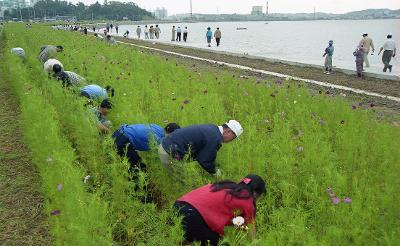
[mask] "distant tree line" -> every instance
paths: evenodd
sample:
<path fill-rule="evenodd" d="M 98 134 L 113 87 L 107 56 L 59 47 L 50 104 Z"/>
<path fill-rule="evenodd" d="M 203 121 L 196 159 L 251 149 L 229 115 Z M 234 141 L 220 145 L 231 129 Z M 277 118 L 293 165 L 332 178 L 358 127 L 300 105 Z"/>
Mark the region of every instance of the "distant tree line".
<path fill-rule="evenodd" d="M 153 19 L 152 13 L 140 8 L 133 2 L 128 3 L 114 2 L 115 1 L 109 2 L 105 1 L 103 5 L 98 2 L 88 6 L 81 2 L 77 4 L 73 4 L 66 1 L 41 0 L 32 7 L 18 9 L 6 10 L 4 13 L 4 19 L 25 19 L 23 20 L 38 18 L 53 18 L 57 16 L 75 16 L 79 20 L 122 20 L 127 17 L 130 20 L 134 20 Z"/>

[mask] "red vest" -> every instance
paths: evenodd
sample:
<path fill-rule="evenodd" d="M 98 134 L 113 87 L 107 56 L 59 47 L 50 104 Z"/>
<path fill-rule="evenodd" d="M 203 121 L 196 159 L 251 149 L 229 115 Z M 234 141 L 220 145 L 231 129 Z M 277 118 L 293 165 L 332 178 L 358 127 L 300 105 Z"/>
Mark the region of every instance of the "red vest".
<path fill-rule="evenodd" d="M 245 225 L 253 222 L 255 215 L 255 208 L 253 202 L 253 198 L 243 199 L 239 199 L 232 196 L 224 190 L 215 192 L 211 192 L 211 184 L 209 184 L 192 191 L 178 199 L 178 201 L 187 202 L 197 209 L 210 229 L 221 235 L 224 235 L 224 227 L 228 225 L 232 225 L 232 219 L 237 216 L 242 216 L 245 220 Z"/>

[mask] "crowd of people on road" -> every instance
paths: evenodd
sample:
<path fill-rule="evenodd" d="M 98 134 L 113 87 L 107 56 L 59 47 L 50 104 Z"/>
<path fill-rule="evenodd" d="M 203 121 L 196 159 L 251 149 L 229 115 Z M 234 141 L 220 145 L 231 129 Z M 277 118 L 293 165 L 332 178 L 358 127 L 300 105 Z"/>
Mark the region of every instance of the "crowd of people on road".
<path fill-rule="evenodd" d="M 239 137 L 245 131 L 237 120 L 230 120 L 221 125 L 209 124 L 201 124 L 182 127 L 176 123 L 170 123 L 163 127 L 156 124 L 124 124 L 114 130 L 111 122 L 107 117 L 113 107 L 112 100 L 116 91 L 110 86 L 102 87 L 96 84 L 86 84 L 86 79 L 74 72 L 64 70 L 64 66 L 57 58 L 58 54 L 64 52 L 64 47 L 60 45 L 45 45 L 40 48 L 38 59 L 43 65 L 43 69 L 50 80 L 59 81 L 61 86 L 69 89 L 80 97 L 85 98 L 89 116 L 93 118 L 100 134 L 111 134 L 114 144 L 116 153 L 120 156 L 127 159 L 130 165 L 129 171 L 131 180 L 135 183 L 135 190 L 137 186 L 139 172 L 147 172 L 146 165 L 141 157 L 140 152 L 157 149 L 160 160 L 169 176 L 179 179 L 182 177 L 177 176 L 173 167 L 183 165 L 186 160 L 195 160 L 208 173 L 219 179 L 222 175 L 220 167 L 215 163 L 217 154 L 223 143 L 228 143 Z M 249 174 L 237 183 L 229 180 L 220 181 L 200 187 L 182 196 L 175 202 L 174 207 L 178 214 L 183 217 L 182 223 L 185 233 L 185 239 L 190 242 L 200 241 L 202 245 L 210 244 L 217 245 L 220 239 L 224 234 L 224 227 L 233 225 L 232 219 L 236 216 L 242 216 L 245 225 L 254 224 L 256 212 L 256 200 L 266 192 L 266 183 L 259 175 Z M 24 48 L 16 47 L 11 52 L 16 55 L 25 58 L 26 54 Z M 152 202 L 153 198 L 150 193 L 144 197 L 140 197 L 141 201 L 146 203 Z M 255 233 L 255 224 L 252 231 Z"/>
<path fill-rule="evenodd" d="M 370 38 L 367 32 L 363 32 L 362 37 L 353 53 L 355 59 L 357 76 L 360 78 L 364 78 L 363 72 L 365 71 L 364 66 L 365 63 L 365 69 L 370 67 L 369 59 L 369 55 L 372 50 L 371 55 L 374 55 L 375 47 L 372 38 Z M 383 52 L 382 57 L 382 62 L 384 66 L 383 70 L 386 74 L 387 71 L 392 72 L 392 67 L 393 67 L 390 63 L 392 58 L 396 57 L 396 43 L 392 38 L 393 36 L 390 32 L 386 37 L 386 41 L 382 46 L 379 51 L 378 56 Z M 329 75 L 332 71 L 333 55 L 334 51 L 333 40 L 330 40 L 327 46 L 324 51 L 323 57 L 325 57 L 325 61 L 324 65 L 325 69 L 324 73 Z"/>

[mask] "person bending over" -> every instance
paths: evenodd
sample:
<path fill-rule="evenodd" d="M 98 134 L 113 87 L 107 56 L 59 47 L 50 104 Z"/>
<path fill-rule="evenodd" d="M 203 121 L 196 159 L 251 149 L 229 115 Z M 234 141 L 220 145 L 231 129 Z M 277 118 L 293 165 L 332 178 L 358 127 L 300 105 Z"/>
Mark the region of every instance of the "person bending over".
<path fill-rule="evenodd" d="M 236 216 L 240 216 L 244 219 L 242 226 L 246 228 L 247 224 L 253 224 L 252 231 L 252 237 L 255 237 L 256 229 L 255 225 L 256 209 L 256 200 L 266 192 L 266 185 L 264 180 L 259 176 L 251 173 L 237 183 L 230 181 L 221 181 L 213 184 L 209 184 L 196 189 L 184 195 L 177 200 L 174 205 L 174 209 L 183 217 L 182 222 L 185 240 L 191 243 L 196 241 L 200 241 L 202 245 L 218 245 L 219 240 L 224 234 L 224 227 L 233 225 L 233 220 Z"/>

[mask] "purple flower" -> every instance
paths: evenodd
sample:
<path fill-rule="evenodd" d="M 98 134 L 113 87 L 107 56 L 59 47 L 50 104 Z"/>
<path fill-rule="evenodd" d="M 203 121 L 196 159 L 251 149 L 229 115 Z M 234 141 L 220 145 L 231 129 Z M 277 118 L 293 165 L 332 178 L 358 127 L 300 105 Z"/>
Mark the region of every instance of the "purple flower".
<path fill-rule="evenodd" d="M 58 215 L 62 212 L 59 210 L 53 210 L 50 214 L 54 216 L 57 215 Z"/>
<path fill-rule="evenodd" d="M 63 185 L 62 184 L 58 184 L 57 187 L 57 191 L 61 191 L 63 187 Z"/>
<path fill-rule="evenodd" d="M 343 202 L 346 203 L 351 203 L 352 201 L 353 200 L 349 197 L 347 197 L 343 199 Z"/>
<path fill-rule="evenodd" d="M 332 197 L 331 199 L 332 203 L 336 205 L 336 204 L 340 203 L 340 199 L 336 197 Z"/>
<path fill-rule="evenodd" d="M 274 82 L 278 85 L 282 85 L 283 83 L 284 82 L 280 79 L 279 79 Z"/>

